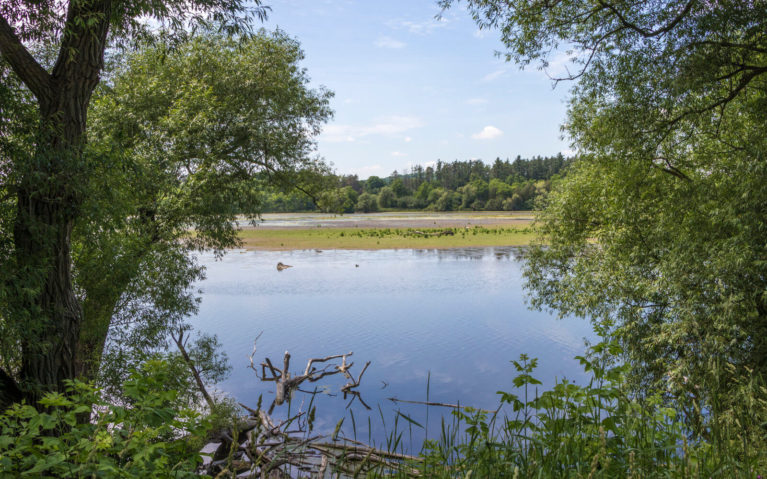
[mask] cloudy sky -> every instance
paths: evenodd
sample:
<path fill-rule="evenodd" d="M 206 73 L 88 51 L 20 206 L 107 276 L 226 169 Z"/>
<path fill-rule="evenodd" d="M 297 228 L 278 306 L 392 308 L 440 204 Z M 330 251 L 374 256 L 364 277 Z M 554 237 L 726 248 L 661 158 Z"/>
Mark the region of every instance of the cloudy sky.
<path fill-rule="evenodd" d="M 445 13 L 441 21 L 434 18 L 441 11 L 434 0 L 268 0 L 272 10 L 265 27 L 273 29 L 278 27 L 299 40 L 306 54 L 305 64 L 314 86 L 323 85 L 336 93 L 331 103 L 336 115 L 326 126 L 318 142 L 319 153 L 340 173 L 349 174 L 387 176 L 395 170 L 402 171 L 414 164 L 428 165 L 438 159 L 447 160 L 478 158 L 488 162 L 497 158 L 555 154 L 568 149 L 568 141 L 561 139 L 560 125 L 564 122 L 568 84 L 561 84 L 555 88 L 548 75 L 555 75 L 562 62 L 555 57 L 547 73 L 532 66 L 523 71 L 495 56 L 495 52 L 502 49 L 497 31 L 479 31 L 467 13 L 460 6 Z"/>

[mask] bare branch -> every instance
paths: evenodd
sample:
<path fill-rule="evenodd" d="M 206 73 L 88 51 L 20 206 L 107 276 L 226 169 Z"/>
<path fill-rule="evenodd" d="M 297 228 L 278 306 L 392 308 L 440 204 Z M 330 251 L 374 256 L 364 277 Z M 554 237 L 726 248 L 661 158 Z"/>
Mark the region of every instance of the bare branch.
<path fill-rule="evenodd" d="M 171 333 L 171 338 L 173 339 L 182 355 L 183 358 L 194 378 L 199 390 L 200 391 L 209 407 L 213 410 L 215 407 L 215 403 L 205 387 L 199 371 L 193 361 L 188 354 L 185 345 L 188 338 L 184 339 L 184 333 L 183 329 L 179 329 L 178 333 L 176 334 Z"/>

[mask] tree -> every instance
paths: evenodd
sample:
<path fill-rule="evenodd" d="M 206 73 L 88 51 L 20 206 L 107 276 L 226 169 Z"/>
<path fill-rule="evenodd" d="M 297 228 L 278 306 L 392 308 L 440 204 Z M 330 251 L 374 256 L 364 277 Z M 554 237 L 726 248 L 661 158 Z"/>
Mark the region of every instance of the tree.
<path fill-rule="evenodd" d="M 390 186 L 386 186 L 381 188 L 378 197 L 378 203 L 381 208 L 387 208 L 392 207 L 395 200 L 396 196 L 393 190 Z"/>
<path fill-rule="evenodd" d="M 336 213 L 350 213 L 354 212 L 355 207 L 358 203 L 358 194 L 350 185 L 338 188 L 328 188 L 319 195 L 319 205 L 322 211 Z"/>
<path fill-rule="evenodd" d="M 403 178 L 396 177 L 389 186 L 396 197 L 401 197 L 407 195 L 407 190 L 402 179 Z"/>
<path fill-rule="evenodd" d="M 13 0 L 0 6 L 0 53 L 34 101 L 35 117 L 34 133 L 19 151 L 3 147 L 3 163 L 10 173 L 3 177 L 3 189 L 12 199 L 12 212 L 2 220 L 6 245 L 3 268 L 6 274 L 1 297 L 3 331 L 16 340 L 17 354 L 14 361 L 4 360 L 5 370 L 0 375 L 2 393 L 0 408 L 21 397 L 34 404 L 45 390 L 62 390 L 64 380 L 74 378 L 77 371 L 77 354 L 83 323 L 82 306 L 74 287 L 71 248 L 72 231 L 84 217 L 88 191 L 99 168 L 121 168 L 109 157 L 100 165 L 86 140 L 88 110 L 103 67 L 108 34 L 116 43 L 125 44 L 135 39 L 165 36 L 171 40 L 186 37 L 185 28 L 210 22 L 229 32 L 246 27 L 253 15 L 263 16 L 264 10 L 255 2 L 254 10 L 248 11 L 240 0 L 217 0 L 146 2 L 130 2 L 103 0 L 73 0 L 65 4 L 51 1 L 35 2 Z M 52 67 L 47 71 L 43 57 L 29 49 L 27 45 L 51 45 L 46 51 L 54 51 Z M 143 22 L 153 18 L 160 27 L 159 34 L 154 33 Z M 188 218 L 188 225 L 204 222 L 206 214 Z M 199 191 L 209 185 L 201 182 L 196 185 Z M 27 112 L 30 102 L 21 102 Z"/>
<path fill-rule="evenodd" d="M 369 213 L 378 211 L 378 199 L 375 195 L 368 193 L 363 193 L 359 195 L 357 203 L 355 207 L 355 211 L 358 212 Z"/>
<path fill-rule="evenodd" d="M 466 4 L 481 28 L 499 28 L 507 49 L 506 58 L 521 63 L 539 62 L 545 69 L 549 53 L 567 44 L 572 68 L 561 78 L 575 80 L 566 128 L 580 156 L 560 186 L 548 199 L 539 230 L 547 245 L 531 249 L 526 274 L 534 305 L 590 317 L 603 329 L 623 342 L 639 388 L 669 388 L 691 422 L 702 423 L 701 403 L 716 412 L 732 407 L 743 412 L 754 395 L 736 395 L 737 388 L 752 380 L 763 381 L 767 374 L 767 262 L 763 232 L 767 217 L 764 185 L 766 174 L 767 84 L 767 9 L 761 2 L 701 2 L 694 0 L 673 0 L 640 3 L 608 0 L 547 2 L 531 1 L 470 0 Z"/>
<path fill-rule="evenodd" d="M 364 191 L 370 193 L 377 193 L 382 187 L 386 185 L 383 179 L 377 176 L 371 176 L 366 180 L 364 182 Z"/>
<path fill-rule="evenodd" d="M 312 138 L 330 115 L 328 90 L 309 90 L 307 74 L 298 65 L 303 56 L 298 43 L 282 33 L 260 33 L 239 39 L 212 33 L 199 34 L 172 48 L 162 43 L 129 56 L 114 77 L 95 98 L 91 113 L 91 151 L 108 159 L 93 178 L 82 218 L 75 227 L 77 284 L 84 292 L 83 328 L 78 345 L 78 376 L 94 379 L 113 317 L 121 327 L 112 327 L 111 344 L 118 344 L 122 371 L 129 355 L 145 357 L 126 345 L 159 345 L 166 339 L 169 328 L 181 325 L 185 317 L 196 310 L 196 302 L 189 288 L 203 273 L 185 252 L 190 249 L 213 249 L 218 251 L 239 245 L 236 228 L 237 214 L 253 219 L 261 208 L 265 186 L 298 183 L 305 190 L 309 173 L 327 173 L 325 166 L 309 156 L 314 146 Z M 111 231 L 91 226 L 106 223 L 112 225 Z"/>

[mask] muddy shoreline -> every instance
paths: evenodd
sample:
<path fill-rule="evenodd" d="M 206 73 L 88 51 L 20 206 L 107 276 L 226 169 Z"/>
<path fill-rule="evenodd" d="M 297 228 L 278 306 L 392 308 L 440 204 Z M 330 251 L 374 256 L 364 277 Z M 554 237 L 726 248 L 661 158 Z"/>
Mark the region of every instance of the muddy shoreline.
<path fill-rule="evenodd" d="M 528 211 L 523 212 L 445 212 L 441 213 L 425 212 L 408 212 L 362 213 L 338 215 L 319 213 L 267 213 L 254 225 L 244 222 L 240 222 L 240 226 L 244 229 L 279 230 L 321 228 L 359 228 L 372 229 L 395 228 L 457 228 L 478 226 L 489 227 L 522 227 L 530 224 L 534 218 L 534 214 Z"/>

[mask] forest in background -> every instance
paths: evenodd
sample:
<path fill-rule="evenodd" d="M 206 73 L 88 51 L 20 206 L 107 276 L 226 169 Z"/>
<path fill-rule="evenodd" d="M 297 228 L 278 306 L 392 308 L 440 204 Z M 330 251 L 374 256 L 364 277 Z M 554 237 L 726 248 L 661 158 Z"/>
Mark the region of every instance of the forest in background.
<path fill-rule="evenodd" d="M 395 171 L 387 177 L 370 176 L 366 179 L 359 179 L 357 175 L 327 175 L 324 179 L 327 188 L 315 197 L 295 189 L 285 191 L 276 187 L 267 188 L 264 194 L 263 212 L 292 212 L 317 211 L 350 213 L 355 212 L 369 213 L 383 210 L 480 211 L 513 211 L 534 209 L 538 199 L 550 191 L 553 184 L 563 177 L 572 159 L 564 157 L 561 153 L 554 156 L 537 156 L 527 159 L 517 156 L 513 161 L 497 158 L 490 166 L 479 160 L 444 162 L 439 160 L 432 166 L 417 165 L 400 173 Z"/>

